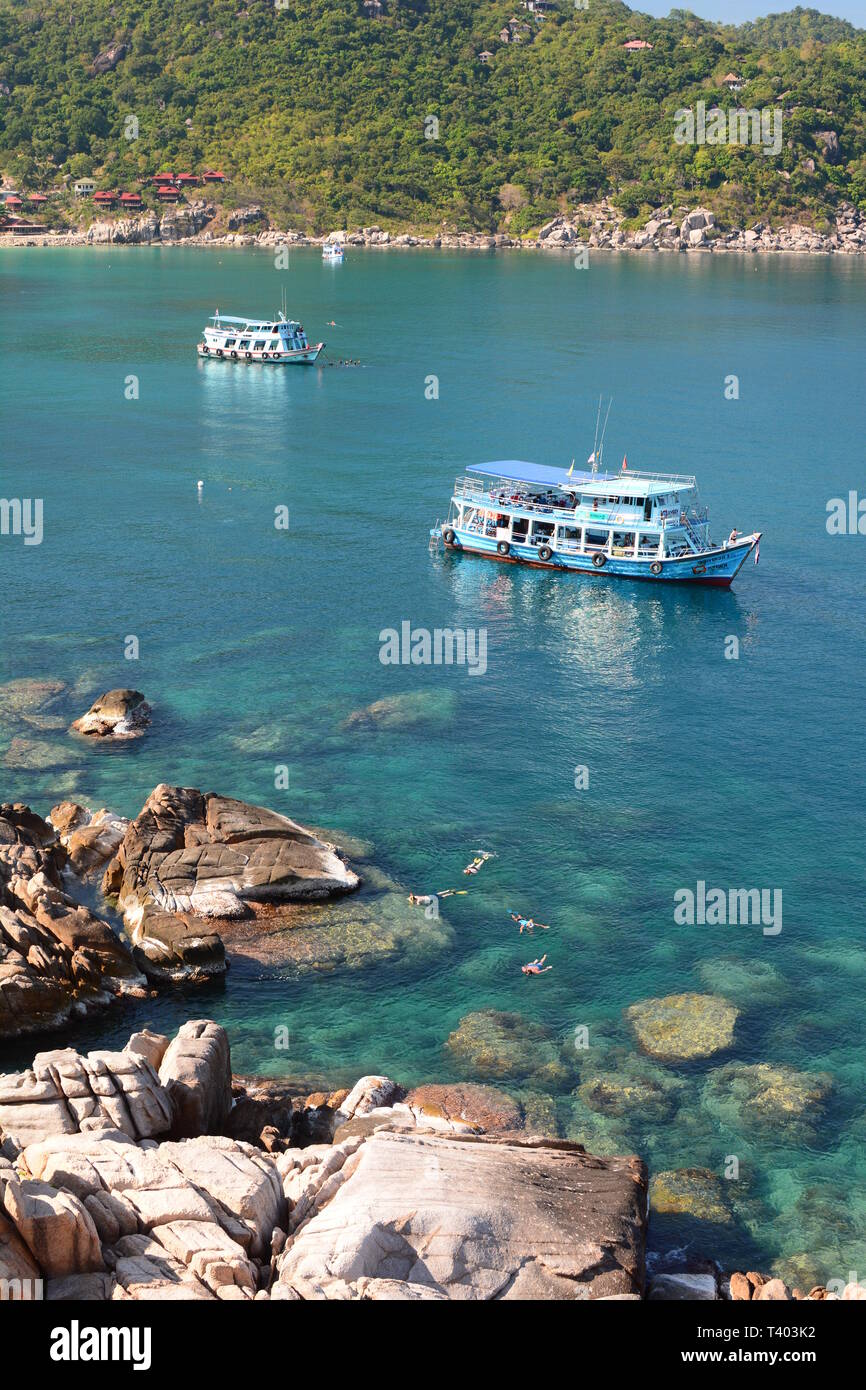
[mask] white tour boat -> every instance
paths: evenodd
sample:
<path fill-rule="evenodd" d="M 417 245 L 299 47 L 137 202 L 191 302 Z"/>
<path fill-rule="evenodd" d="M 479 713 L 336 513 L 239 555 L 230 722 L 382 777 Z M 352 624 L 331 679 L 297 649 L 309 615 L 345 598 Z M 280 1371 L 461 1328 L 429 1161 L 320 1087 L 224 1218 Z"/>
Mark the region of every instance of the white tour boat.
<path fill-rule="evenodd" d="M 286 364 L 313 364 L 325 346 L 323 342 L 310 345 L 302 324 L 287 318 L 283 311 L 267 321 L 256 317 L 221 315 L 218 310 L 203 331 L 203 340 L 197 344 L 198 356 L 224 360 Z"/>
<path fill-rule="evenodd" d="M 322 256 L 324 261 L 332 263 L 342 263 L 344 256 L 343 246 L 339 243 L 324 242 L 322 248 Z"/>

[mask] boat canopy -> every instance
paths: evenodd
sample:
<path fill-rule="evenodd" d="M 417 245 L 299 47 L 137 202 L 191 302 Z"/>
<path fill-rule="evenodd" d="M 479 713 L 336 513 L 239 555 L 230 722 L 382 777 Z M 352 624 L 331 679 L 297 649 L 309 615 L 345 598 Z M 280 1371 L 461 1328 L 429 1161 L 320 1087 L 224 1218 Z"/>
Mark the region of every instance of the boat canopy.
<path fill-rule="evenodd" d="M 573 490 L 578 485 L 590 480 L 603 480 L 614 475 L 602 475 L 576 470 L 569 475 L 569 470 L 516 460 L 504 460 L 469 466 L 466 471 L 509 480 L 561 487 Z"/>
<path fill-rule="evenodd" d="M 511 481 L 550 486 L 568 491 L 600 496 L 607 496 L 614 484 L 619 492 L 625 491 L 630 496 L 637 497 L 686 491 L 697 489 L 695 476 L 643 472 L 630 469 L 621 470 L 617 473 L 594 473 L 584 470 L 569 470 L 516 460 L 504 460 L 468 466 L 467 472 Z"/>

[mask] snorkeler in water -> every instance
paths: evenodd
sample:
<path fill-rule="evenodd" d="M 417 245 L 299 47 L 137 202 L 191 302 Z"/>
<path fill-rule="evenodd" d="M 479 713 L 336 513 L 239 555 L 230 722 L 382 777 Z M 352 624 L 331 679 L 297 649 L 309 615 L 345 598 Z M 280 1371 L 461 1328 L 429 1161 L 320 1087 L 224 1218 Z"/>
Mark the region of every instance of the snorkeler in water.
<path fill-rule="evenodd" d="M 472 875 L 477 874 L 486 861 L 494 856 L 490 851 L 480 851 L 466 868 L 463 870 L 464 874 Z"/>
<path fill-rule="evenodd" d="M 513 921 L 519 925 L 519 931 L 522 935 L 525 929 L 531 934 L 536 927 L 545 930 L 550 929 L 548 924 L 542 924 L 537 922 L 531 917 L 523 917 L 511 911 L 510 915 Z"/>
<path fill-rule="evenodd" d="M 412 893 L 408 894 L 408 900 L 411 905 L 429 906 L 435 899 L 446 898 L 456 895 L 466 895 L 469 890 L 459 890 L 449 889 L 433 894 L 426 894 L 420 895 Z"/>
<path fill-rule="evenodd" d="M 546 952 L 542 957 L 526 964 L 521 967 L 521 972 L 525 975 L 540 975 L 553 969 L 552 965 L 544 967 L 544 963 L 547 958 Z"/>

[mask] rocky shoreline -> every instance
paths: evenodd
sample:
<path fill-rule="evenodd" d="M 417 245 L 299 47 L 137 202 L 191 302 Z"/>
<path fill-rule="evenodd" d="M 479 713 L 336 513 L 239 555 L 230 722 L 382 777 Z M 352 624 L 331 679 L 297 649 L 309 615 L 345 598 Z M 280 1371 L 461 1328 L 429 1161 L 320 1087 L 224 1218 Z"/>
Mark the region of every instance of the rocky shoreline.
<path fill-rule="evenodd" d="M 133 1035 L 122 1051 L 80 1054 L 70 1048 L 36 1054 L 29 1070 L 0 1076 L 0 1285 L 7 1297 L 55 1301 L 162 1300 L 702 1300 L 861 1299 L 866 1289 L 852 1283 L 840 1295 L 820 1285 L 804 1293 L 756 1272 L 725 1274 L 712 1260 L 659 1260 L 647 1275 L 648 1192 L 646 1166 L 634 1156 L 595 1158 L 580 1145 L 513 1128 L 498 1093 L 482 1086 L 403 1088 L 385 1076 L 364 1076 L 350 1089 L 304 1093 L 303 1083 L 232 1077 L 229 1037 L 210 1020 L 190 1020 L 171 1038 L 144 1029 Z"/>
<path fill-rule="evenodd" d="M 866 254 L 866 219 L 852 203 L 840 202 L 834 226 L 823 232 L 799 224 L 773 229 L 758 219 L 748 228 L 721 228 L 711 209 L 669 205 L 655 210 L 641 229 L 628 228 L 621 213 L 607 202 L 579 207 L 548 222 L 534 237 L 514 237 L 505 232 L 488 233 L 393 234 L 375 224 L 352 232 L 341 228 L 319 237 L 296 230 L 275 228 L 258 204 L 235 210 L 225 218 L 213 203 L 197 200 L 165 212 L 150 211 L 137 217 L 99 220 L 73 231 L 0 237 L 0 247 L 140 245 L 258 248 L 276 250 L 282 247 L 319 246 L 325 242 L 382 250 L 420 248 L 486 250 L 514 249 L 580 252 L 600 251 L 713 253 Z"/>
<path fill-rule="evenodd" d="M 815 1137 L 835 1083 L 829 1075 L 735 1057 L 742 1008 L 718 992 L 713 962 L 707 962 L 704 993 L 688 992 L 635 1001 L 587 1050 L 524 1015 L 487 1007 L 466 1012 L 443 1041 L 443 1064 L 453 1078 L 407 1089 L 385 1077 L 365 1077 L 347 1092 L 322 1079 L 232 1076 L 228 1035 L 211 1020 L 186 1022 L 173 1040 L 140 1027 L 122 1051 L 39 1050 L 28 1069 L 0 1076 L 0 1278 L 39 1281 L 49 1298 L 429 1298 L 780 1299 L 866 1296 L 857 1285 L 829 1293 L 806 1251 L 782 1262 L 779 1278 L 750 1271 L 727 1273 L 711 1258 L 646 1256 L 647 1231 L 690 1230 L 690 1252 L 754 1215 L 748 1200 L 707 1167 L 648 1172 L 629 1151 L 628 1116 L 671 1124 L 685 1085 L 680 1068 L 707 1060 L 699 1104 L 728 1130 Z M 235 956 L 305 972 L 355 968 L 412 951 L 441 952 L 452 938 L 445 919 L 428 920 L 374 861 L 370 845 L 223 795 L 162 783 L 134 819 L 60 800 L 44 818 L 22 803 L 0 804 L 0 1042 L 45 1033 L 131 998 L 141 1012 L 164 991 L 221 977 Z M 62 681 L 8 682 L 1 692 L 13 732 L 14 765 L 27 765 L 33 730 L 63 730 L 70 744 L 136 739 L 146 733 L 152 712 L 140 691 L 108 690 L 76 719 Z M 351 714 L 343 725 L 361 736 L 417 719 L 426 706 L 395 696 Z M 760 995 L 774 982 L 766 967 L 740 982 Z M 565 1094 L 570 1119 L 556 1111 Z"/>

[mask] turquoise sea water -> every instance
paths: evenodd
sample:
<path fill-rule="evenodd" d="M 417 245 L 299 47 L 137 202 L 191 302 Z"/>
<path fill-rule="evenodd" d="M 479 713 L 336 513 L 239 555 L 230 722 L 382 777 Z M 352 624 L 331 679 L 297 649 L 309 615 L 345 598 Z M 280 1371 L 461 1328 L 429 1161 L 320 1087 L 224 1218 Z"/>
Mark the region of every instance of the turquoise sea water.
<path fill-rule="evenodd" d="M 236 961 L 223 988 L 173 993 L 93 1019 L 64 1035 L 80 1047 L 121 1042 L 141 1022 L 168 1031 L 189 1014 L 216 1017 L 230 1029 L 236 1071 L 318 1075 L 336 1084 L 382 1070 L 407 1083 L 474 1076 L 444 1045 L 462 1017 L 481 1008 L 515 1012 L 547 1032 L 517 1038 L 519 1059 L 501 1082 L 566 1134 L 600 1148 L 640 1151 L 653 1169 L 707 1169 L 719 1176 L 726 1223 L 654 1217 L 654 1246 L 687 1245 L 745 1267 L 795 1269 L 800 1282 L 866 1270 L 864 834 L 864 538 L 827 535 L 826 503 L 862 482 L 865 265 L 824 259 L 599 258 L 579 272 L 568 256 L 353 252 L 339 268 L 301 250 L 284 273 L 262 251 L 105 249 L 5 252 L 0 260 L 2 495 L 44 498 L 43 545 L 1 537 L 0 681 L 45 675 L 81 685 L 68 713 L 86 709 L 93 686 L 136 685 L 155 704 L 154 728 L 134 745 L 80 750 L 60 731 L 31 732 L 52 768 L 2 768 L 2 799 L 25 799 L 44 814 L 65 794 L 133 816 L 159 780 L 218 790 L 369 839 L 377 866 L 407 889 L 471 888 L 443 905 L 444 934 L 418 916 L 416 948 L 383 962 L 321 976 Z M 749 562 L 729 593 L 569 578 L 427 551 L 428 528 L 446 511 L 452 477 L 469 462 L 506 457 L 581 464 L 591 452 L 599 391 L 613 394 L 606 462 L 697 474 L 719 538 L 732 527 L 764 530 L 759 568 Z M 644 998 L 690 989 L 724 995 L 742 1009 L 732 1050 L 701 1062 L 664 1066 L 640 1060 L 622 1010 Z M 193 347 L 209 312 L 272 312 L 286 287 L 290 312 L 351 367 L 267 369 L 197 361 Z M 833 1078 L 826 1105 L 791 1126 L 744 1110 L 720 1069 L 730 1063 L 780 1065 Z M 407 619 L 416 627 L 486 628 L 488 670 L 381 665 L 378 633 Z M 782 890 L 783 931 L 675 924 L 673 894 L 697 884 Z M 375 699 L 421 691 L 426 718 L 402 729 L 343 728 L 347 716 Z M 599 1073 L 632 1087 L 628 1105 L 588 1103 L 574 1089 Z M 552 930 L 520 939 L 506 912 L 530 911 Z M 554 970 L 526 980 L 518 966 L 546 949 Z M 497 854 L 474 880 L 459 872 L 479 847 Z M 23 1040 L 5 1058 L 20 1065 L 42 1040 Z M 275 765 L 289 767 L 289 792 L 274 790 Z M 274 529 L 276 506 L 290 508 L 289 532 Z M 0 760 L 20 727 L 0 726 Z M 123 659 L 127 636 L 139 637 L 139 661 Z M 289 1050 L 274 1049 L 274 1028 L 289 1028 Z M 739 400 L 724 397 L 728 375 L 739 376 Z M 589 1049 L 573 1047 L 577 1026 L 589 1028 Z M 737 1182 L 722 1178 L 731 1155 L 740 1161 Z M 728 637 L 739 638 L 739 660 L 724 658 Z M 588 768 L 589 787 L 575 789 L 575 767 Z M 125 399 L 127 377 L 138 377 L 139 399 Z M 541 1063 L 557 1052 L 554 1080 Z"/>

